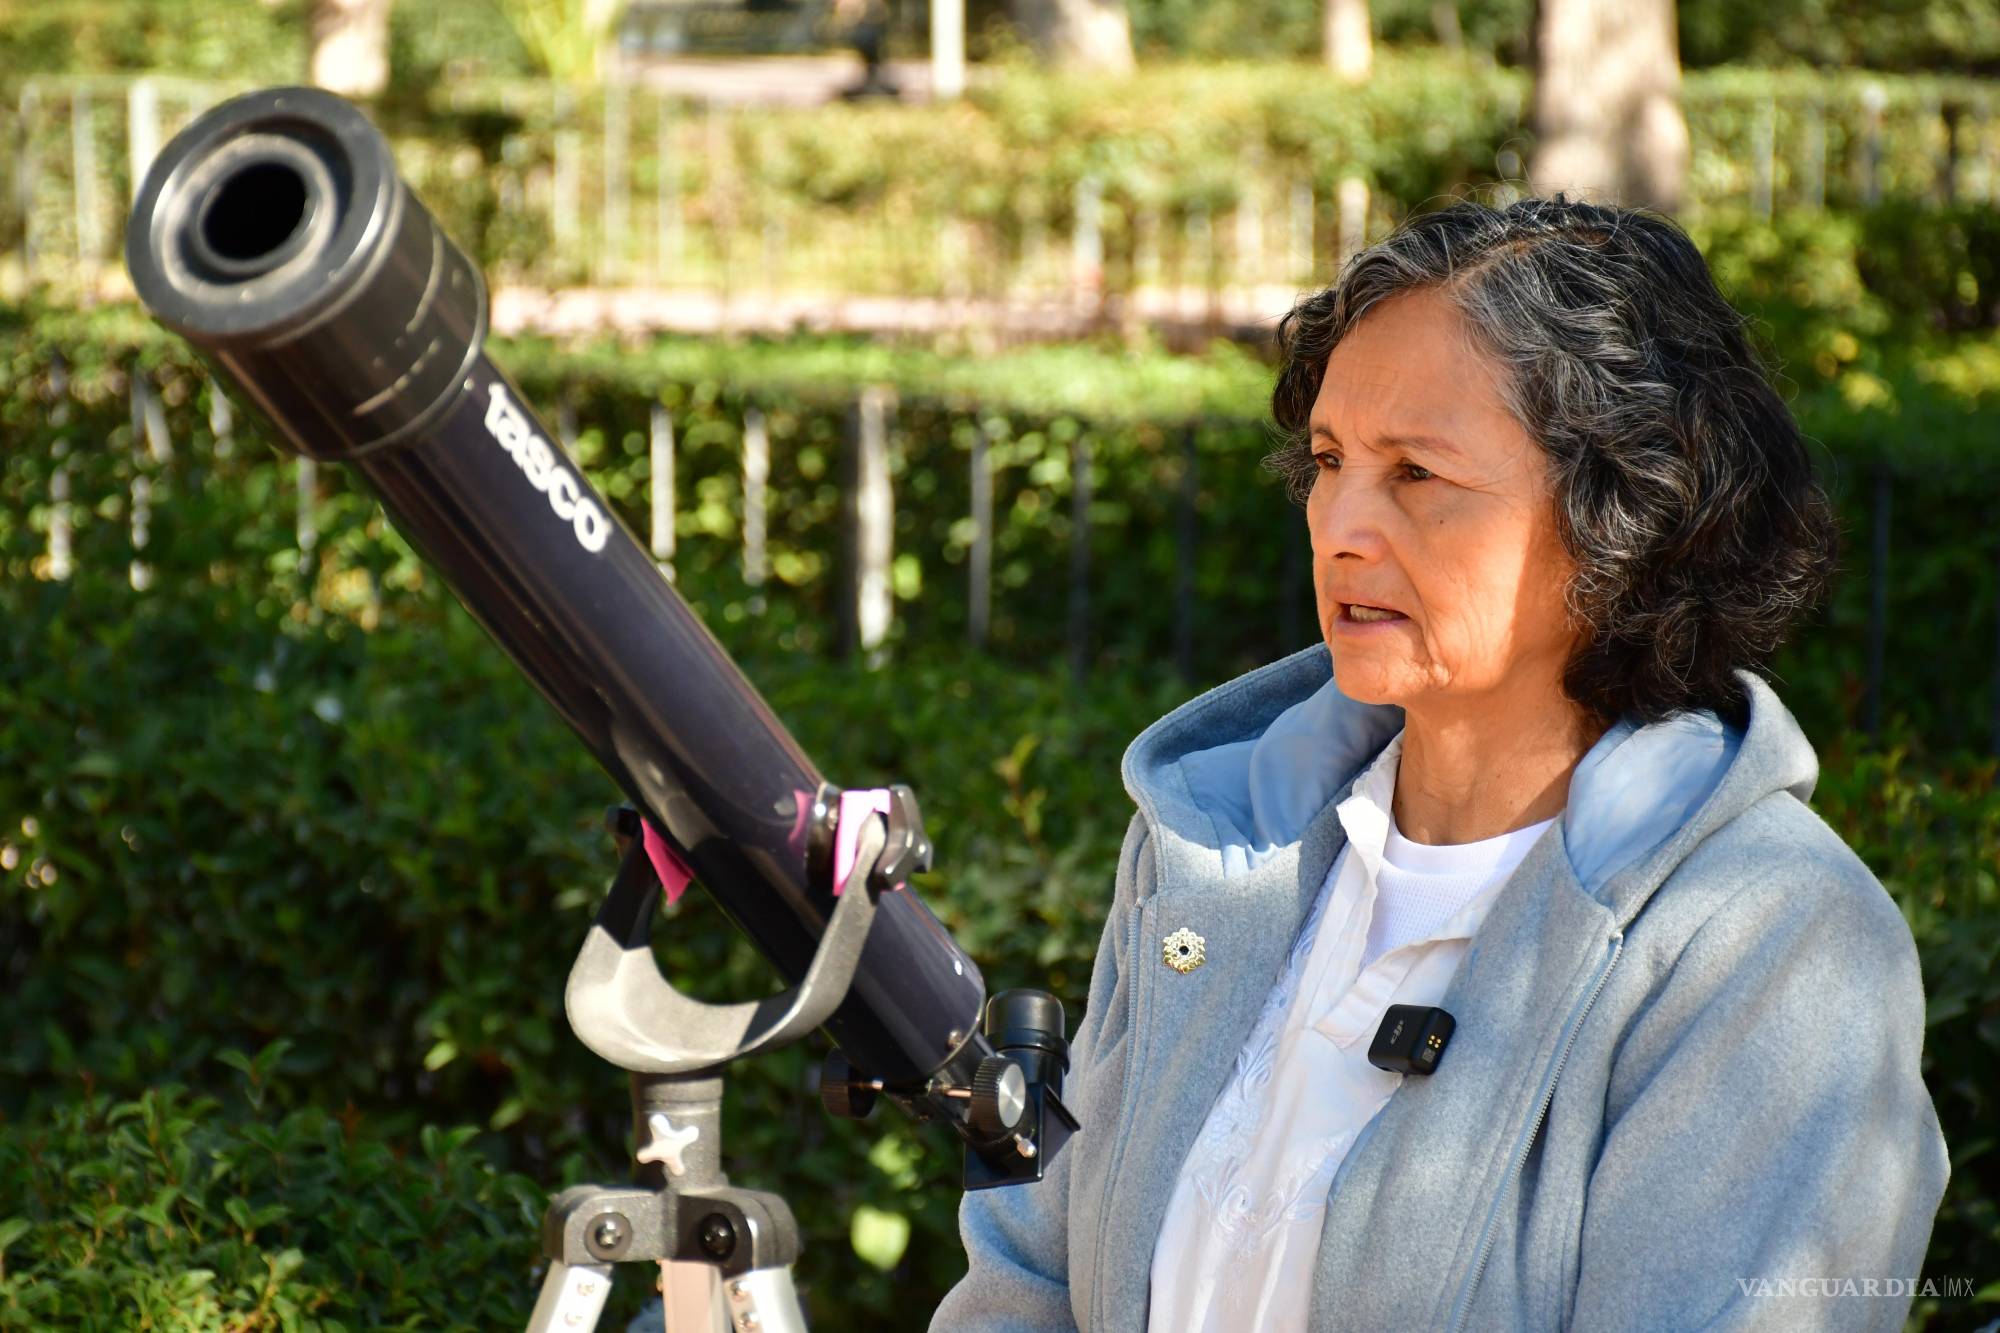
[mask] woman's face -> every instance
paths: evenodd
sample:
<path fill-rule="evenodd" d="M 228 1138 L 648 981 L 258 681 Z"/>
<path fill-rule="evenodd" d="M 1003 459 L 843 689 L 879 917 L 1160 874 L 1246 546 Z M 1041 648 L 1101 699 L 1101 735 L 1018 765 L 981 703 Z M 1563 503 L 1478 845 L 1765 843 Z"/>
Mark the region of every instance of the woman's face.
<path fill-rule="evenodd" d="M 1360 701 L 1417 708 L 1560 688 L 1560 675 L 1575 643 L 1561 595 L 1573 567 L 1558 537 L 1545 454 L 1506 410 L 1500 394 L 1499 368 L 1472 344 L 1462 318 L 1437 292 L 1419 289 L 1384 301 L 1364 315 L 1332 352 L 1309 422 L 1316 474 L 1307 507 L 1319 617 L 1341 693 Z"/>

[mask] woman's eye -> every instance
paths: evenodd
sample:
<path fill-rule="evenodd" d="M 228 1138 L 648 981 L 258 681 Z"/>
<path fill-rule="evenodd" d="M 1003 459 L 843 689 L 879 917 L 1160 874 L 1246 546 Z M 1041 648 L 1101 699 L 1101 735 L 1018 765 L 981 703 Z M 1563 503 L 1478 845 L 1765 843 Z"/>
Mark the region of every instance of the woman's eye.
<path fill-rule="evenodd" d="M 1332 471 L 1337 469 L 1340 461 L 1338 457 L 1329 453 L 1316 453 L 1311 456 L 1316 467 L 1323 471 Z"/>

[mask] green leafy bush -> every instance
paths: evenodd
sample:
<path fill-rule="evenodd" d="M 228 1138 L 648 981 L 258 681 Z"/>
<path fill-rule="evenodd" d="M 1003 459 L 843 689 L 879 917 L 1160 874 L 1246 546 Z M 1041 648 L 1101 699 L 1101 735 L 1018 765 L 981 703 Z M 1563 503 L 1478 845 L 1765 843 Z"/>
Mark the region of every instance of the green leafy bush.
<path fill-rule="evenodd" d="M 265 1297 L 352 1327 L 519 1323 L 530 1298 L 534 1199 L 501 1182 L 514 1172 L 545 1188 L 624 1175 L 626 1105 L 621 1079 L 571 1040 L 560 1015 L 562 979 L 612 867 L 599 815 L 619 795 L 535 694 L 334 468 L 322 473 L 319 567 L 302 571 L 292 539 L 292 470 L 249 432 L 217 449 L 197 365 L 130 310 L 43 318 L 0 344 L 0 614 L 10 626 L 0 680 L 0 983 L 12 1021 L 0 1071 L 0 1217 L 31 1222 L 0 1255 L 19 1327 L 65 1322 L 51 1285 L 135 1310 L 198 1271 L 232 1318 Z M 941 864 L 916 885 L 998 985 L 1040 984 L 1079 1004 L 1129 807 L 1116 767 L 1129 738 L 1192 691 L 1311 640 L 1310 593 L 1293 642 L 1278 636 L 1283 500 L 1260 471 L 1262 367 L 1238 351 L 1200 362 L 1065 349 L 958 364 L 930 352 L 810 341 L 730 347 L 667 341 L 639 350 L 516 343 L 494 349 L 542 406 L 573 398 L 584 466 L 634 525 L 644 521 L 646 412 L 670 402 L 681 440 L 679 586 L 831 780 L 856 787 L 908 780 L 919 792 Z M 1776 341 L 1795 346 L 1798 406 L 1821 445 L 1852 538 L 1833 606 L 1779 662 L 1779 688 L 1824 756 L 1819 806 L 1897 894 L 1924 954 L 1933 1029 L 1926 1066 L 1955 1162 L 1931 1270 L 1983 1274 L 2000 1264 L 1991 1134 L 2000 1006 L 1990 970 L 2000 812 L 1987 745 L 2000 567 L 1983 504 L 2000 349 L 1991 333 L 1939 340 L 1869 333 L 1870 288 L 1799 258 L 1791 233 L 1746 223 L 1727 244 L 1746 254 L 1739 280 L 1773 303 L 1818 278 L 1805 316 L 1760 304 Z M 956 1277 L 956 1160 L 949 1141 L 894 1120 L 830 1122 L 809 1093 L 813 1051 L 797 1048 L 748 1065 L 733 1079 L 726 1139 L 737 1178 L 791 1198 L 809 1239 L 800 1281 L 819 1328 L 901 1325 Z M 477 1289 L 506 1319 L 414 1305 L 428 1265 L 459 1263 L 408 1227 L 378 1256 L 342 1252 L 343 1230 L 287 1215 L 225 1254 L 200 1218 L 230 1205 L 211 1189 L 167 1237 L 138 1224 L 85 1254 L 77 1208 L 148 1207 L 167 1179 L 100 1162 L 112 1109 L 174 1083 L 154 1113 L 199 1164 L 291 1132 L 325 1179 L 353 1171 L 361 1200 L 407 1199 L 429 1125 L 471 1126 L 445 1189 L 479 1203 L 487 1281 Z M 851 384 L 877 378 L 900 386 L 897 547 L 919 570 L 884 670 L 824 661 L 835 468 Z M 994 651 L 961 648 L 965 431 L 986 420 L 1001 470 Z M 771 972 L 698 894 L 664 914 L 655 944 L 665 967 L 721 999 L 764 994 Z M 1081 686 L 1063 665 L 1070 443 L 1085 433 L 1093 444 L 1096 650 Z M 738 423 L 753 401 L 773 422 L 773 563 L 794 571 L 753 594 L 736 570 Z M 1855 739 L 1865 654 L 1873 474 L 1893 467 L 1887 733 L 1879 747 Z M 1199 463 L 1195 679 L 1171 672 L 1179 452 L 1193 418 Z M 159 387 L 177 449 L 169 465 L 136 460 L 125 378 L 136 364 Z M 52 475 L 66 467 L 76 519 L 73 576 L 43 578 Z M 129 491 L 135 467 L 154 484 L 150 591 L 130 588 Z M 52 420 L 46 368 L 57 347 L 70 365 L 65 421 Z M 222 1054 L 265 1050 L 251 1108 Z M 305 1148 L 333 1112 L 361 1158 Z M 1822 376 L 1808 350 L 1857 343 Z M 384 1287 L 377 1259 L 409 1274 L 410 1290 Z M 269 1184 L 242 1205 L 267 1210 L 284 1191 Z M 1846 232 L 1814 244 L 1852 256 Z"/>
<path fill-rule="evenodd" d="M 223 1054 L 245 1077 L 224 1101 L 169 1083 L 121 1100 L 81 1077 L 40 1115 L 22 1124 L 0 1120 L 0 1317 L 4 1330 L 266 1330 L 311 1333 L 374 1329 L 483 1330 L 523 1323 L 543 1192 L 534 1182 L 498 1171 L 470 1145 L 476 1130 L 424 1128 L 413 1144 L 392 1144 L 357 1130 L 353 1118 L 312 1105 L 280 1113 L 267 1101 L 284 1044 L 275 1042 L 253 1060 L 233 1050 Z"/>

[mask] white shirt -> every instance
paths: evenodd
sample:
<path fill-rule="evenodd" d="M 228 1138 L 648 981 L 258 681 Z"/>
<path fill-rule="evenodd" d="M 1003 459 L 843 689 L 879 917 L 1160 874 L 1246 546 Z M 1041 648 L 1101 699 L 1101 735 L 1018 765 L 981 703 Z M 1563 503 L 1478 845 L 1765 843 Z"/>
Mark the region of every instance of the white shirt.
<path fill-rule="evenodd" d="M 1238 1333 L 1242 1330 L 1305 1330 L 1327 1191 L 1350 1146 L 1404 1078 L 1367 1063 L 1367 1051 L 1388 1004 L 1438 1004 L 1470 940 L 1505 880 L 1554 818 L 1480 842 L 1448 846 L 1411 844 L 1395 829 L 1391 807 L 1403 736 L 1400 731 L 1362 774 L 1336 812 L 1348 835 L 1254 1030 L 1179 1173 L 1153 1256 L 1149 1329 L 1156 1333 Z"/>

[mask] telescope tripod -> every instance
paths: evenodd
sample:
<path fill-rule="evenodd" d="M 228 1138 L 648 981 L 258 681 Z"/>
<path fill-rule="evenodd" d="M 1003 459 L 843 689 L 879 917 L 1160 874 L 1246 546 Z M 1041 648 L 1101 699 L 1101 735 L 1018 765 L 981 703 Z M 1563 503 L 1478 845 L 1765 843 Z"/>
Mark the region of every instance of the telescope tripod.
<path fill-rule="evenodd" d="M 542 1250 L 550 1265 L 528 1325 L 529 1333 L 588 1333 L 598 1322 L 618 1263 L 658 1262 L 668 1333 L 804 1333 L 805 1323 L 789 1269 L 802 1247 L 791 1209 L 775 1194 L 731 1186 L 722 1168 L 720 1121 L 725 1067 L 736 1059 L 798 1039 L 822 1024 L 846 995 L 881 891 L 929 864 L 930 854 L 909 788 L 897 786 L 885 816 L 868 815 L 857 839 L 855 868 L 801 983 L 764 1001 L 715 1006 L 683 995 L 661 976 L 651 950 L 650 925 L 662 884 L 642 844 L 640 815 L 628 807 L 613 808 L 606 820 L 621 853 L 621 866 L 572 969 L 565 997 L 571 1027 L 589 1048 L 630 1073 L 636 1183 L 626 1186 L 576 1185 L 553 1197 L 542 1222 Z"/>
<path fill-rule="evenodd" d="M 805 1324 L 789 1270 L 801 1249 L 797 1226 L 785 1201 L 772 1193 L 731 1187 L 720 1165 L 720 1123 L 723 1077 L 718 1073 L 676 1076 L 633 1075 L 631 1080 L 639 1182 L 627 1188 L 577 1185 L 554 1197 L 543 1221 L 543 1248 L 550 1265 L 528 1327 L 531 1333 L 567 1333 L 594 1328 L 610 1290 L 615 1264 L 657 1261 L 667 1333 L 735 1330 L 744 1333 L 804 1333 Z"/>

